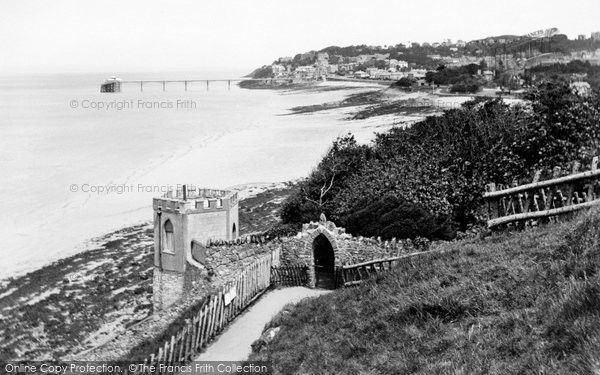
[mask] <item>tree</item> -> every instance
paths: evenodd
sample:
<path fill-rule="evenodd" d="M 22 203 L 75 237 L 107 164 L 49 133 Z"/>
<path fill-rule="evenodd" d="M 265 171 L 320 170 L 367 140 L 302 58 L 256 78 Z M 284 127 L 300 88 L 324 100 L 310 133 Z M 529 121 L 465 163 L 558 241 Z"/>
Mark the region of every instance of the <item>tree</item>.
<path fill-rule="evenodd" d="M 413 85 L 414 81 L 409 78 L 405 77 L 402 78 L 393 84 L 396 86 L 405 88 L 410 87 Z"/>

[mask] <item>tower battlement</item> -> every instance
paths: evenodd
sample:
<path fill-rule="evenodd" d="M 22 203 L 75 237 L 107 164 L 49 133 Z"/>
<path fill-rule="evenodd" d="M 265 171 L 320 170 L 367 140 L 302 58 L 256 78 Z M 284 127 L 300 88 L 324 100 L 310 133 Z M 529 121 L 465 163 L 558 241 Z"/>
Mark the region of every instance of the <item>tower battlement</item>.
<path fill-rule="evenodd" d="M 153 203 L 154 212 L 158 210 L 176 212 L 186 212 L 192 214 L 196 213 L 226 211 L 238 205 L 238 196 L 237 192 L 226 190 L 199 188 L 192 185 L 183 185 L 181 189 L 172 190 L 165 193 L 162 197 L 154 198 Z M 230 240 L 235 238 L 226 238 Z"/>

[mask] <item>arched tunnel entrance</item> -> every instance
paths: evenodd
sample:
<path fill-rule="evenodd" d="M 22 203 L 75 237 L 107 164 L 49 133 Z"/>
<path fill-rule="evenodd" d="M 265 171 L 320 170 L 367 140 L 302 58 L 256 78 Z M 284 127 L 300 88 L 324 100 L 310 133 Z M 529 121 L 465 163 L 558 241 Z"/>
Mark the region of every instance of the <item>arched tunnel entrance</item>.
<path fill-rule="evenodd" d="M 335 289 L 335 257 L 332 245 L 326 236 L 320 233 L 314 240 L 312 245 L 314 258 L 315 272 L 315 288 L 331 289 Z"/>

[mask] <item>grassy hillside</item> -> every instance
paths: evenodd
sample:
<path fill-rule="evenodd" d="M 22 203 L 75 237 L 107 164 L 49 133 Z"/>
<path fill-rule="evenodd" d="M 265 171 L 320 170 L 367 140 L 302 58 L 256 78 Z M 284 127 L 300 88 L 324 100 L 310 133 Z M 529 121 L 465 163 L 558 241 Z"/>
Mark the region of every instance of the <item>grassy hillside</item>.
<path fill-rule="evenodd" d="M 600 211 L 596 211 L 571 221 L 522 232 L 495 234 L 484 239 L 450 242 L 439 246 L 454 251 L 419 261 L 409 260 L 394 272 L 378 278 L 359 288 L 340 290 L 329 295 L 306 301 L 279 314 L 267 327 L 281 326 L 281 330 L 270 345 L 252 355 L 251 360 L 270 360 L 279 374 L 469 374 L 473 373 L 506 374 L 528 373 L 543 374 L 600 374 Z"/>

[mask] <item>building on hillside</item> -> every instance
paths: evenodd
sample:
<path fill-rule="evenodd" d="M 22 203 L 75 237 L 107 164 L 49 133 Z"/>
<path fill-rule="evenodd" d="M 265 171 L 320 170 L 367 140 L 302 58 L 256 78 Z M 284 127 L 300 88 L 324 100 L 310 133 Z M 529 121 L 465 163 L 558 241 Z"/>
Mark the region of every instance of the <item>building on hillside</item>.
<path fill-rule="evenodd" d="M 399 60 L 396 66 L 397 69 L 408 69 L 409 67 L 409 63 L 407 61 Z"/>
<path fill-rule="evenodd" d="M 456 44 L 456 46 L 460 47 L 462 48 L 466 46 L 466 42 L 462 40 L 458 40 Z"/>
<path fill-rule="evenodd" d="M 321 52 L 317 53 L 317 63 L 323 63 L 321 64 L 327 63 L 328 65 L 329 57 L 329 56 L 327 52 Z"/>
<path fill-rule="evenodd" d="M 289 63 L 293 61 L 293 58 L 291 57 L 279 57 L 278 60 L 279 63 Z"/>
<path fill-rule="evenodd" d="M 369 78 L 369 74 L 363 71 L 356 71 L 358 72 L 354 72 L 354 77 L 357 78 L 366 79 L 364 78 Z"/>
<path fill-rule="evenodd" d="M 391 78 L 391 74 L 393 73 L 386 71 L 381 71 L 378 78 L 384 80 L 390 80 Z"/>
<path fill-rule="evenodd" d="M 270 67 L 272 68 L 272 73 L 274 77 L 281 77 L 286 75 L 286 67 L 283 65 L 278 64 L 274 64 Z"/>
<path fill-rule="evenodd" d="M 372 68 L 367 68 L 366 70 L 369 77 L 373 79 L 379 79 L 382 73 L 385 73 L 385 71 L 378 68 L 374 68 L 374 67 Z"/>
<path fill-rule="evenodd" d="M 305 79 L 314 79 L 316 75 L 317 69 L 313 66 L 300 66 L 296 68 L 295 73 L 298 78 Z"/>
<path fill-rule="evenodd" d="M 388 68 L 392 71 L 395 71 L 408 68 L 408 62 L 402 60 L 390 59 L 386 64 Z"/>
<path fill-rule="evenodd" d="M 372 55 L 358 55 L 360 56 L 356 56 L 356 61 L 357 63 L 362 64 L 372 61 L 374 56 Z"/>
<path fill-rule="evenodd" d="M 426 69 L 413 69 L 409 72 L 413 75 L 411 76 L 416 79 L 421 78 L 425 78 L 427 71 Z"/>
<path fill-rule="evenodd" d="M 211 240 L 237 240 L 239 233 L 238 208 L 238 193 L 222 190 L 200 189 L 183 185 L 181 189 L 170 191 L 161 197 L 153 199 L 154 221 L 154 265 L 153 288 L 153 304 L 157 310 L 170 306 L 194 288 L 204 278 L 206 269 L 206 245 Z"/>
<path fill-rule="evenodd" d="M 347 72 L 352 71 L 355 69 L 358 64 L 356 63 L 345 63 L 343 64 L 338 64 L 338 70 L 343 72 Z"/>
<path fill-rule="evenodd" d="M 590 94 L 592 90 L 590 84 L 587 82 L 581 81 L 571 82 L 570 86 L 573 91 L 579 95 L 584 96 L 586 96 Z"/>
<path fill-rule="evenodd" d="M 586 35 L 584 34 L 580 34 L 579 36 L 578 34 L 577 40 L 583 41 L 581 40 L 586 40 Z"/>
<path fill-rule="evenodd" d="M 491 82 L 494 78 L 494 72 L 489 70 L 486 70 L 482 72 L 483 79 L 484 78 L 486 81 Z"/>
<path fill-rule="evenodd" d="M 390 79 L 393 80 L 399 80 L 408 76 L 408 72 L 391 72 L 390 75 Z"/>

